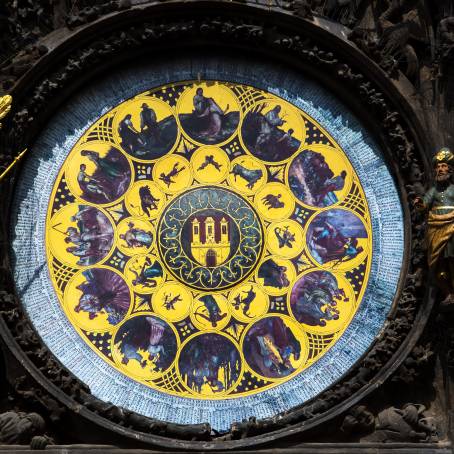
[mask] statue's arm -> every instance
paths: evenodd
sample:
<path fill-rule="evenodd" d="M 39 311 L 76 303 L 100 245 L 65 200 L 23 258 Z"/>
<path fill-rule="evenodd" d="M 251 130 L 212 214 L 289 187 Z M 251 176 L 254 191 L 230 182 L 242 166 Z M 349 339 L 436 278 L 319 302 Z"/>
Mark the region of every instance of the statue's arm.
<path fill-rule="evenodd" d="M 431 208 L 433 204 L 435 196 L 435 188 L 433 187 L 422 197 L 424 205 L 428 208 Z"/>
<path fill-rule="evenodd" d="M 435 193 L 435 188 L 433 187 L 428 191 L 421 197 L 416 197 L 414 201 L 414 204 L 417 209 L 421 211 L 425 211 L 430 209 L 432 207 L 434 199 Z"/>

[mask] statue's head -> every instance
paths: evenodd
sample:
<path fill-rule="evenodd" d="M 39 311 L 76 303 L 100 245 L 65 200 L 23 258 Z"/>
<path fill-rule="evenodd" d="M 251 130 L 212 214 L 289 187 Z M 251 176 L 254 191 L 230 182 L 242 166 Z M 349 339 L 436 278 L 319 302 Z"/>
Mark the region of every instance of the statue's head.
<path fill-rule="evenodd" d="M 45 423 L 43 418 L 39 414 L 35 413 L 19 413 L 20 419 L 16 426 L 17 432 L 22 436 L 31 437 L 35 435 L 43 432 L 45 428 Z"/>
<path fill-rule="evenodd" d="M 34 433 L 39 433 L 43 432 L 45 428 L 45 424 L 44 420 L 39 414 L 35 413 L 29 413 L 27 419 L 31 422 L 33 429 Z"/>
<path fill-rule="evenodd" d="M 452 176 L 453 172 L 454 158 L 454 154 L 447 148 L 443 148 L 433 157 L 433 165 L 435 173 L 435 177 L 437 182 L 442 182 L 450 180 Z"/>

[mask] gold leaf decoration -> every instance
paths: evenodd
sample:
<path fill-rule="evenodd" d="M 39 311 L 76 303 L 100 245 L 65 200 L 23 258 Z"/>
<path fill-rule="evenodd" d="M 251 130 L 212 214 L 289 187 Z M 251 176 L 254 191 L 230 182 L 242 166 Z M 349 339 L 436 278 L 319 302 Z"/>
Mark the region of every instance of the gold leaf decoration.
<path fill-rule="evenodd" d="M 0 120 L 1 120 L 8 114 L 11 109 L 12 103 L 12 96 L 8 95 L 6 95 L 0 97 Z M 0 130 L 2 126 L 0 122 Z"/>

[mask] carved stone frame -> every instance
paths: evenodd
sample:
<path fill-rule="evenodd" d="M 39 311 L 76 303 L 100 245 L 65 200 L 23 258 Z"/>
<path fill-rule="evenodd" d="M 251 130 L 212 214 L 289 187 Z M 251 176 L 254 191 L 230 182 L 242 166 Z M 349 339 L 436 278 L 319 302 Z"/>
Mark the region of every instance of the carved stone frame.
<path fill-rule="evenodd" d="M 0 165 L 8 164 L 21 149 L 32 144 L 42 126 L 57 108 L 79 87 L 101 72 L 133 56 L 173 49 L 216 47 L 264 54 L 268 58 L 311 74 L 337 94 L 366 124 L 381 146 L 400 193 L 405 219 L 405 261 L 396 298 L 381 336 L 355 366 L 338 382 L 312 400 L 275 418 L 234 424 L 227 435 L 214 436 L 203 426 L 186 427 L 154 421 L 98 401 L 66 370 L 53 357 L 33 330 L 15 293 L 9 261 L 9 216 L 11 199 L 16 174 L 9 176 L 9 185 L 3 184 L 0 205 L 5 222 L 2 226 L 0 248 L 4 258 L 1 271 L 7 279 L 0 293 L 0 334 L 7 348 L 18 360 L 37 386 L 83 426 L 96 425 L 99 435 L 96 440 L 124 444 L 134 442 L 169 449 L 190 449 L 223 450 L 267 446 L 279 439 L 291 439 L 319 426 L 358 402 L 390 376 L 408 355 L 421 334 L 433 304 L 433 294 L 422 287 L 421 277 L 427 270 L 423 249 L 423 230 L 420 219 L 411 204 L 415 188 L 423 183 L 422 178 L 429 168 L 424 152 L 425 144 L 422 130 L 410 106 L 383 71 L 350 43 L 327 30 L 325 25 L 261 6 L 221 1 L 194 0 L 190 2 L 176 1 L 139 6 L 107 15 L 61 40 L 51 43 L 53 48 L 12 88 L 14 107 L 4 126 L 1 147 L 5 154 L 0 156 Z"/>

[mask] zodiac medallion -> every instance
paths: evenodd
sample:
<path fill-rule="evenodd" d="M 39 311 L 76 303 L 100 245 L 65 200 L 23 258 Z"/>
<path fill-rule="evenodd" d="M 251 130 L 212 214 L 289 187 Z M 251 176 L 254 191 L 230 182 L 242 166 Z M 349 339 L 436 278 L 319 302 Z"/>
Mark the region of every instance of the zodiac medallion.
<path fill-rule="evenodd" d="M 46 244 L 49 271 L 61 309 L 82 338 L 105 362 L 129 379 L 169 395 L 197 399 L 232 399 L 259 393 L 283 384 L 317 362 L 336 343 L 352 321 L 364 297 L 371 267 L 372 227 L 366 196 L 352 164 L 331 135 L 302 109 L 273 94 L 245 85 L 214 81 L 186 81 L 153 88 L 119 104 L 88 127 L 68 155 L 55 182 L 47 213 Z"/>

